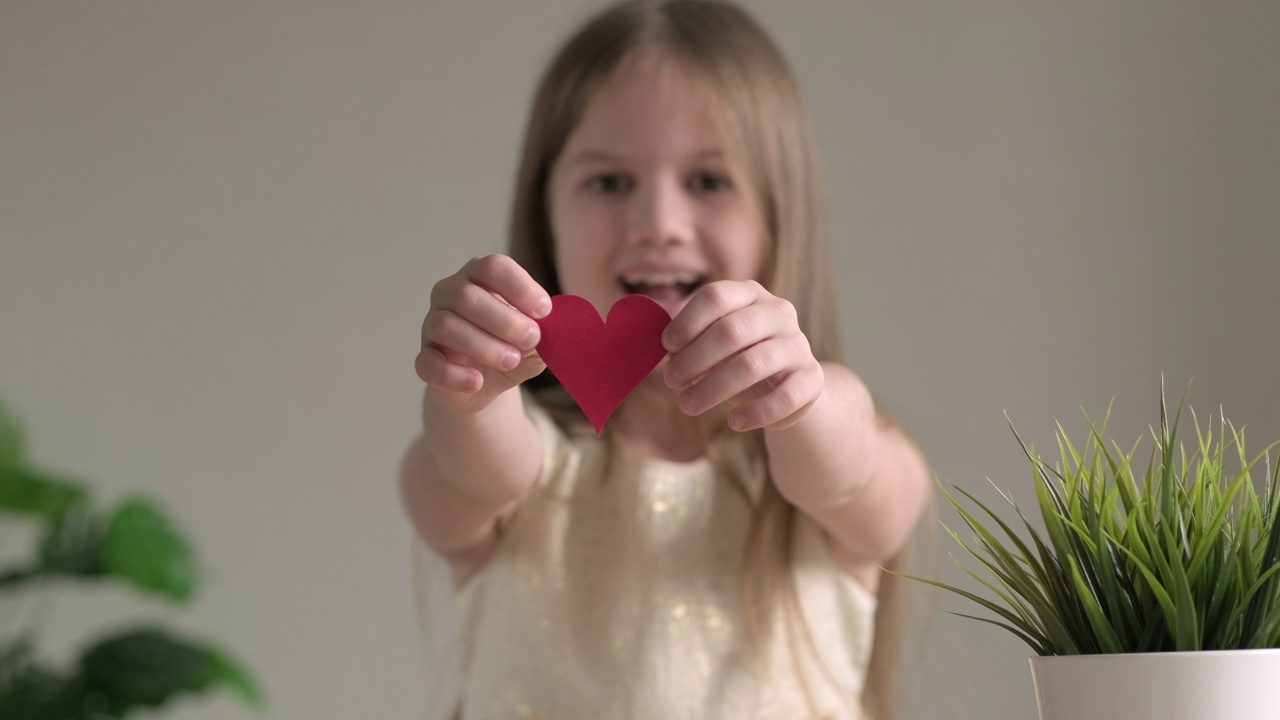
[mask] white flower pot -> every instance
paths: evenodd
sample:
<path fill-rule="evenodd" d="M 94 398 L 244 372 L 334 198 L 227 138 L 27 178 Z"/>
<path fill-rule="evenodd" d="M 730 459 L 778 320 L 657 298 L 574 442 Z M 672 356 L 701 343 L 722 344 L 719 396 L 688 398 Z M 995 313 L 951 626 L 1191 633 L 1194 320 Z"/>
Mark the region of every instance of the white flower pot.
<path fill-rule="evenodd" d="M 1037 657 L 1030 660 L 1040 720 L 1275 720 L 1280 717 L 1280 649 Z"/>

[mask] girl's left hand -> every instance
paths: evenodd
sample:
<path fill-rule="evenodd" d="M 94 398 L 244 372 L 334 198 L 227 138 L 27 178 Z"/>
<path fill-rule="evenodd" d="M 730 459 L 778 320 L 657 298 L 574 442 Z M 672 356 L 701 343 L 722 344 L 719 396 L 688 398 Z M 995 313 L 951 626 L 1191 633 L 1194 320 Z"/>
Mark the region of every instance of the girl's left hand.
<path fill-rule="evenodd" d="M 677 404 L 684 413 L 697 416 L 725 402 L 735 407 L 727 418 L 731 428 L 739 432 L 762 427 L 770 431 L 787 428 L 805 416 L 826 387 L 823 370 L 799 327 L 796 310 L 787 300 L 774 296 L 756 281 L 716 281 L 699 289 L 663 332 L 663 344 L 670 354 L 664 375 L 665 384 L 678 391 Z"/>

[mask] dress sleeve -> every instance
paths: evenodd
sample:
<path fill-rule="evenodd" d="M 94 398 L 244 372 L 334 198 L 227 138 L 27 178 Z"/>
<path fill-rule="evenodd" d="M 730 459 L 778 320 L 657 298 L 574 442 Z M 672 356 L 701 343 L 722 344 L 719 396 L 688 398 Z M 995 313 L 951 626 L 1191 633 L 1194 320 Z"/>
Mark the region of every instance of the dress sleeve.
<path fill-rule="evenodd" d="M 843 688 L 850 698 L 860 696 L 872 649 L 877 597 L 860 582 L 843 570 L 832 556 L 826 534 L 818 525 L 802 513 L 798 513 L 792 570 L 802 614 L 814 637 L 823 639 L 816 646 L 822 663 L 829 667 L 852 663 L 854 673 L 843 672 L 839 675 L 854 685 Z"/>
<path fill-rule="evenodd" d="M 425 720 L 452 720 L 455 714 L 462 683 L 462 661 L 460 628 L 457 622 L 452 574 L 447 562 L 426 546 L 417 533 L 413 533 L 412 566 L 415 595 L 415 603 L 425 662 Z"/>
<path fill-rule="evenodd" d="M 460 589 L 455 587 L 449 564 L 433 551 L 414 532 L 412 552 L 415 598 L 426 663 L 425 689 L 426 693 L 426 720 L 455 720 L 462 689 L 467 618 L 474 609 L 479 578 L 485 574 L 483 569 Z M 524 398 L 525 412 L 537 428 L 543 447 L 543 456 L 532 493 L 567 493 L 577 454 L 567 436 L 537 400 L 525 393 Z"/>

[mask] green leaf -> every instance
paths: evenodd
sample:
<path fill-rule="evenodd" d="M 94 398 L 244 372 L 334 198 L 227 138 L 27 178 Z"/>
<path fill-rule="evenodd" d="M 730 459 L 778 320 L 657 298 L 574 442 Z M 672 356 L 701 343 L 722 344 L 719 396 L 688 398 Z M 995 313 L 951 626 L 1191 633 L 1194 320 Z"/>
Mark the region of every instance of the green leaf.
<path fill-rule="evenodd" d="M 26 445 L 25 434 L 17 417 L 0 400 L 0 467 L 7 466 L 20 466 L 26 463 Z"/>
<path fill-rule="evenodd" d="M 85 501 L 88 492 L 81 483 L 33 469 L 28 464 L 25 434 L 17 418 L 9 412 L 4 403 L 0 400 L 0 510 L 47 517 L 56 517 L 72 505 Z"/>
<path fill-rule="evenodd" d="M 1004 629 L 1010 632 L 1020 639 L 1034 650 L 1040 656 L 1048 656 L 1054 654 L 1050 645 L 1037 640 L 1018 629 L 1010 625 L 989 618 L 985 618 L 956 612 L 950 614 L 993 625 Z"/>
<path fill-rule="evenodd" d="M 1265 634 L 1262 628 L 1269 609 L 1276 607 L 1275 601 L 1277 593 L 1277 577 L 1274 573 L 1264 572 L 1258 580 L 1260 585 L 1250 601 L 1245 615 L 1243 633 L 1245 642 L 1253 641 L 1258 634 Z M 1262 550 L 1262 567 L 1269 571 L 1280 565 L 1280 517 L 1274 505 L 1269 510 L 1267 519 L 1264 523 Z M 1276 494 L 1275 486 L 1280 485 L 1280 462 L 1278 462 L 1274 474 L 1270 477 L 1268 494 L 1269 502 L 1280 502 L 1280 495 Z M 1250 589 L 1250 594 L 1254 594 L 1254 589 Z"/>
<path fill-rule="evenodd" d="M 1129 586 L 1119 554 L 1116 550 L 1114 538 L 1100 524 L 1095 529 L 1095 545 L 1098 551 L 1096 563 L 1102 599 L 1106 604 L 1109 617 L 1113 619 L 1117 633 L 1127 641 L 1133 638 L 1137 624 L 1137 616 L 1129 591 Z M 1111 496 L 1108 502 L 1115 502 L 1115 496 Z"/>
<path fill-rule="evenodd" d="M 1168 565 L 1170 582 L 1176 614 L 1176 622 L 1174 630 L 1178 651 L 1193 651 L 1202 649 L 1197 608 L 1183 564 L 1184 557 L 1170 557 Z"/>
<path fill-rule="evenodd" d="M 1273 565 L 1266 570 L 1248 589 L 1241 598 L 1240 602 L 1233 610 L 1232 620 L 1238 619 L 1247 612 L 1256 612 L 1260 620 L 1252 625 L 1247 632 L 1243 632 L 1243 639 L 1246 643 L 1258 634 L 1254 626 L 1261 624 L 1261 618 L 1266 617 L 1262 611 L 1255 611 L 1254 599 L 1260 594 L 1265 595 L 1269 592 L 1273 592 L 1270 583 L 1280 570 L 1280 565 Z"/>
<path fill-rule="evenodd" d="M 141 498 L 135 498 L 124 503 L 118 508 L 109 522 L 102 553 L 102 568 L 106 572 L 129 581 L 140 589 L 157 593 L 177 601 L 186 601 L 192 596 L 197 584 L 197 570 L 190 546 L 175 526 L 154 502 Z"/>
<path fill-rule="evenodd" d="M 121 633 L 104 640 L 87 651 L 81 658 L 80 669 L 87 690 L 101 695 L 107 700 L 111 712 L 120 717 L 133 708 L 160 706 L 178 694 L 203 692 L 222 686 L 232 690 L 248 705 L 258 707 L 264 702 L 262 692 L 248 671 L 236 662 L 215 649 L 156 628 L 139 628 Z"/>
<path fill-rule="evenodd" d="M 101 560 L 105 538 L 105 528 L 101 518 L 90 510 L 86 505 L 81 504 L 72 507 L 57 517 L 49 527 L 40 547 L 41 572 L 45 574 L 66 574 L 82 576 L 97 576 L 103 573 Z"/>
<path fill-rule="evenodd" d="M 0 718 L 7 720 L 98 720 L 106 709 L 101 697 L 86 692 L 80 678 L 54 672 L 35 663 L 30 642 L 24 638 L 0 649 Z"/>
<path fill-rule="evenodd" d="M 1280 647 L 1280 468 L 1271 469 L 1270 448 L 1255 457 L 1245 453 L 1244 435 L 1222 417 L 1203 425 L 1183 400 L 1174 413 L 1166 404 L 1162 377 L 1158 426 L 1151 429 L 1155 442 L 1141 477 L 1133 461 L 1140 443 L 1127 450 L 1105 436 L 1108 413 L 1100 425 L 1084 414 L 1090 429 L 1085 444 L 1074 443 L 1060 424 L 1056 430 L 1060 464 L 1046 462 L 1010 427 L 1029 462 L 1045 538 L 1011 501 L 1012 516 L 1023 521 L 1018 532 L 970 493 L 958 487 L 941 489 L 974 534 L 973 544 L 946 530 L 986 572 L 981 576 L 960 565 L 996 599 L 933 582 L 997 614 L 997 619 L 974 618 L 1009 630 L 1041 654 L 1231 649 L 1245 647 Z M 1177 433 L 1184 410 L 1190 410 L 1196 438 L 1189 446 L 1179 443 Z M 1262 460 L 1267 464 L 1263 493 L 1255 489 L 1251 473 Z M 982 522 L 966 506 L 981 509 Z"/>
<path fill-rule="evenodd" d="M 0 463 L 0 510 L 52 518 L 68 510 L 71 506 L 84 502 L 88 496 L 87 490 L 79 483 L 28 468 L 22 465 Z"/>
<path fill-rule="evenodd" d="M 999 545 L 999 541 L 962 507 L 955 506 L 969 527 L 977 534 L 984 547 L 995 559 L 999 567 L 974 552 L 949 528 L 944 524 L 944 530 L 972 555 L 982 563 L 1005 584 L 1018 589 L 1019 594 L 1028 599 L 1036 598 L 1039 594 L 1036 590 L 1036 582 L 1026 571 L 1015 556 Z"/>
<path fill-rule="evenodd" d="M 902 575 L 910 579 L 928 584 L 958 595 L 978 604 L 1004 618 L 1013 624 L 1020 627 L 1029 634 L 1030 629 L 1026 627 L 1018 617 L 1005 608 L 987 599 L 973 593 L 954 586 L 925 578 L 908 575 Z M 1028 643 L 1035 649 L 1035 643 Z"/>
<path fill-rule="evenodd" d="M 1020 588 L 1019 593 L 1033 608 L 1039 617 L 1045 634 L 1054 640 L 1054 646 L 1065 646 L 1071 648 L 1071 652 L 1077 652 L 1071 635 L 1055 607 L 1034 590 L 1034 581 L 1019 567 L 1012 554 L 1005 550 L 985 528 L 952 496 L 943 488 L 944 494 L 969 525 L 980 537 L 986 547 L 1012 575 L 1003 575 L 996 573 L 1007 584 Z M 943 528 L 971 555 L 985 564 L 995 573 L 995 568 L 967 545 L 949 528 L 944 523 Z M 1008 616 L 1010 622 L 1018 622 L 1015 618 Z M 972 598 L 972 594 L 962 593 L 966 597 Z M 949 587 L 954 592 L 962 592 Z"/>
<path fill-rule="evenodd" d="M 1094 636 L 1104 653 L 1116 653 L 1123 652 L 1123 647 L 1106 618 L 1092 591 L 1087 587 L 1077 565 L 1074 557 L 1068 557 L 1069 563 L 1079 598 L 1083 602 Z"/>
<path fill-rule="evenodd" d="M 1111 454 L 1105 450 L 1105 440 L 1099 435 L 1095 435 L 1097 441 L 1102 447 L 1108 461 L 1112 467 L 1115 480 L 1120 493 L 1125 514 L 1132 514 L 1140 503 L 1140 495 L 1132 471 L 1132 458 L 1136 454 L 1141 438 L 1135 442 L 1129 453 L 1125 454 L 1117 443 L 1112 442 L 1117 455 L 1123 462 L 1114 460 Z M 1100 433 L 1098 429 L 1091 429 L 1095 433 Z"/>
<path fill-rule="evenodd" d="M 1036 576 L 1036 580 L 1042 588 L 1047 585 L 1047 579 L 1042 570 L 1034 562 L 1034 556 L 1009 525 L 1004 522 L 1000 517 L 974 496 L 961 488 L 955 488 L 959 492 L 996 522 L 1017 550 L 1018 556 L 1026 562 L 1032 569 Z M 967 522 L 976 523 L 977 519 L 965 511 L 957 508 Z M 1002 497 L 1012 506 L 1012 500 L 1001 492 Z M 1013 557 L 1014 553 L 1006 551 L 1005 556 Z M 954 503 L 955 499 L 948 494 L 948 499 Z M 991 541 L 995 541 L 994 536 Z"/>
<path fill-rule="evenodd" d="M 1244 483 L 1248 480 L 1247 475 L 1242 474 L 1229 485 L 1220 502 L 1213 516 L 1206 521 L 1202 529 L 1205 538 L 1216 538 L 1222 536 L 1228 513 L 1235 496 L 1242 491 Z M 1206 541 L 1199 546 L 1193 554 L 1188 570 L 1188 575 L 1192 577 L 1198 576 L 1201 565 L 1205 562 L 1213 548 L 1212 543 Z"/>
<path fill-rule="evenodd" d="M 974 552 L 948 528 L 944 525 L 944 529 L 963 547 L 989 570 L 1008 591 L 1002 590 L 964 566 L 952 554 L 950 558 L 970 576 L 992 591 L 1020 616 L 1022 622 L 1018 625 L 1025 628 L 1027 632 L 1032 633 L 1037 625 L 1043 626 L 1048 623 L 1037 620 L 1033 613 L 1041 616 L 1052 607 L 1032 586 L 1019 582 L 992 562 Z"/>
<path fill-rule="evenodd" d="M 98 720 L 112 717 L 101 713 L 106 708 L 101 706 L 96 695 L 87 696 L 78 683 L 78 677 L 65 678 L 41 669 L 31 668 L 14 677 L 0 689 L 0 716 L 8 720 Z"/>

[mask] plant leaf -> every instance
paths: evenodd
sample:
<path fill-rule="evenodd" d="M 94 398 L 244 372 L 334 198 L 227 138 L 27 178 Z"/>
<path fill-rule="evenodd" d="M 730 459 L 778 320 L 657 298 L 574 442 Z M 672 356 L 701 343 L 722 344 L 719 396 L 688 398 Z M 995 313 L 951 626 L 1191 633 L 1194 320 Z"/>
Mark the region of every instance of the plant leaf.
<path fill-rule="evenodd" d="M 84 576 L 96 576 L 102 574 L 101 558 L 105 536 L 103 521 L 84 504 L 79 504 L 58 516 L 49 527 L 40 546 L 41 574 L 64 574 Z"/>
<path fill-rule="evenodd" d="M 952 612 L 951 614 L 968 619 L 986 623 L 1000 627 L 1010 632 L 1020 639 L 1029 646 L 1040 656 L 1049 656 L 1054 654 L 1050 646 L 1043 644 L 1013 626 L 992 619 L 956 612 Z"/>
<path fill-rule="evenodd" d="M 997 598 L 992 600 L 936 582 L 1000 616 L 996 619 L 973 618 L 1007 629 L 1040 653 L 1195 651 L 1252 647 L 1280 647 L 1280 467 L 1271 468 L 1270 448 L 1253 458 L 1244 451 L 1244 434 L 1221 417 L 1202 426 L 1194 410 L 1182 403 L 1170 413 L 1161 377 L 1159 425 L 1150 430 L 1156 441 L 1140 478 L 1133 462 L 1140 442 L 1127 451 L 1106 437 L 1108 414 L 1100 425 L 1084 414 L 1090 430 L 1084 445 L 1074 443 L 1060 424 L 1056 427 L 1060 465 L 1046 462 L 1009 426 L 1030 463 L 1044 537 L 1002 490 L 1030 542 L 974 496 L 958 486 L 941 490 L 975 536 L 971 545 L 948 528 L 948 534 L 993 577 L 990 581 L 960 566 Z M 1193 445 L 1179 444 L 1177 434 L 1184 410 L 1189 410 L 1196 436 Z M 1266 461 L 1265 493 L 1255 489 L 1251 474 L 1261 461 Z M 960 501 L 981 511 L 970 512 Z"/>
<path fill-rule="evenodd" d="M 0 467 L 7 466 L 20 466 L 26 463 L 26 441 L 25 434 L 19 420 L 7 407 L 4 402 L 0 400 Z"/>
<path fill-rule="evenodd" d="M 1086 584 L 1080 572 L 1074 557 L 1068 557 L 1070 567 L 1079 598 L 1082 602 L 1093 631 L 1093 635 L 1102 651 L 1106 653 L 1118 653 L 1123 652 L 1123 646 L 1104 614 L 1093 593 Z"/>
<path fill-rule="evenodd" d="M 1269 509 L 1263 529 L 1265 533 L 1262 545 L 1262 567 L 1267 570 L 1258 578 L 1259 588 L 1249 590 L 1252 596 L 1244 618 L 1243 639 L 1247 642 L 1252 641 L 1262 630 L 1268 609 L 1272 607 L 1277 594 L 1277 576 L 1269 571 L 1280 565 L 1280 517 L 1276 507 L 1272 505 Z M 1271 502 L 1280 502 L 1280 498 L 1275 489 L 1280 482 L 1280 463 L 1278 461 L 1275 472 L 1270 479 L 1268 497 Z"/>
<path fill-rule="evenodd" d="M 115 512 L 108 525 L 102 553 L 102 567 L 104 571 L 127 580 L 140 589 L 157 593 L 180 602 L 188 600 L 196 589 L 197 573 L 194 558 L 188 543 L 156 504 L 144 498 L 134 498 L 123 503 Z"/>
<path fill-rule="evenodd" d="M 1018 617 L 1005 608 L 987 599 L 973 593 L 954 586 L 925 578 L 908 575 L 902 575 L 910 579 L 928 584 L 958 595 L 984 607 L 1007 620 L 1012 624 L 1019 627 L 1028 634 L 1032 634 L 1032 629 L 1026 627 Z M 1035 644 L 1030 643 L 1034 649 Z"/>
<path fill-rule="evenodd" d="M 256 707 L 263 703 L 262 692 L 247 670 L 215 649 L 177 636 L 163 629 L 145 627 L 122 632 L 103 640 L 85 652 L 81 659 L 80 670 L 87 690 L 105 697 L 112 713 L 119 717 L 137 707 L 158 707 L 180 693 L 203 692 L 223 685 L 236 693 L 248 705 Z"/>
<path fill-rule="evenodd" d="M 98 697 L 86 694 L 79 677 L 60 674 L 36 664 L 29 639 L 21 638 L 0 649 L 0 717 L 9 720 L 98 720 L 106 709 Z"/>
<path fill-rule="evenodd" d="M 80 483 L 31 469 L 19 464 L 8 464 L 0 462 L 0 509 L 18 513 L 53 518 L 64 512 L 73 505 L 84 502 L 88 496 L 87 489 Z"/>

